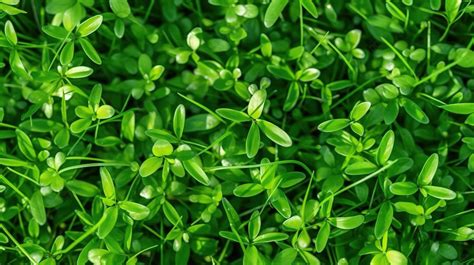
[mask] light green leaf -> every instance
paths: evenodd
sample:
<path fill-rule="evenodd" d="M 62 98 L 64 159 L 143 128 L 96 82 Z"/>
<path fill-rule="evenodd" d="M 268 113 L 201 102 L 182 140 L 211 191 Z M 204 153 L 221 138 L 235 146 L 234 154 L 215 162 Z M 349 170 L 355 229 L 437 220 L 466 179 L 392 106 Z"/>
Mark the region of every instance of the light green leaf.
<path fill-rule="evenodd" d="M 393 208 L 392 204 L 388 201 L 387 201 L 382 204 L 382 205 L 378 212 L 378 213 L 374 230 L 374 233 L 377 239 L 381 239 L 385 233 L 385 232 L 389 230 L 392 222 L 393 216 Z"/>
<path fill-rule="evenodd" d="M 264 191 L 264 189 L 262 185 L 257 183 L 245 183 L 247 184 L 242 184 L 238 186 L 233 190 L 233 194 L 236 196 L 241 197 L 252 197 L 259 194 Z"/>
<path fill-rule="evenodd" d="M 185 109 L 184 105 L 180 104 L 176 109 L 173 118 L 173 126 L 174 132 L 176 136 L 179 140 L 181 138 L 184 130 L 185 124 L 185 117 L 186 119 Z"/>
<path fill-rule="evenodd" d="M 447 188 L 435 186 L 423 186 L 423 188 L 428 194 L 429 195 L 436 198 L 444 200 L 451 200 L 456 198 L 456 193 L 453 191 Z"/>
<path fill-rule="evenodd" d="M 202 168 L 196 161 L 192 160 L 184 160 L 186 161 L 182 161 L 184 167 L 189 174 L 196 180 L 202 184 L 207 186 L 210 182 L 209 178 Z"/>
<path fill-rule="evenodd" d="M 39 190 L 35 192 L 34 192 L 30 199 L 30 207 L 31 213 L 36 222 L 40 225 L 44 225 L 46 222 L 46 214 L 44 205 L 43 201 L 43 197 L 40 191 Z"/>
<path fill-rule="evenodd" d="M 113 201 L 116 199 L 115 188 L 115 186 L 111 175 L 107 169 L 108 168 L 102 167 L 100 169 L 100 174 L 102 186 L 104 193 L 105 197 Z"/>
<path fill-rule="evenodd" d="M 402 195 L 400 196 L 407 195 L 411 195 L 417 192 L 418 191 L 418 187 L 415 183 L 407 181 L 408 182 L 397 182 L 390 185 L 390 188 L 389 188 L 392 193 L 396 195 Z"/>
<path fill-rule="evenodd" d="M 90 76 L 93 72 L 92 68 L 84 66 L 78 66 L 76 67 L 70 68 L 70 69 L 66 71 L 65 76 L 66 74 L 66 77 L 74 79 L 83 78 Z"/>
<path fill-rule="evenodd" d="M 106 119 L 110 118 L 114 115 L 115 111 L 113 107 L 109 105 L 102 105 L 97 109 L 96 114 L 98 119 Z"/>
<path fill-rule="evenodd" d="M 315 247 L 317 252 L 320 253 L 324 250 L 328 240 L 330 232 L 330 226 L 328 222 L 324 222 L 319 231 L 318 232 L 315 242 Z"/>
<path fill-rule="evenodd" d="M 97 234 L 100 239 L 104 239 L 114 228 L 116 224 L 118 216 L 118 207 L 114 206 L 106 209 L 104 213 L 105 217 L 105 219 L 99 227 L 97 233 Z"/>
<path fill-rule="evenodd" d="M 255 92 L 252 96 L 249 102 L 247 111 L 248 115 L 254 119 L 259 119 L 263 111 L 264 104 L 267 96 L 266 90 L 262 89 L 260 89 Z"/>
<path fill-rule="evenodd" d="M 348 119 L 333 119 L 324 122 L 318 125 L 318 129 L 323 132 L 335 132 L 343 129 L 350 125 L 350 120 Z"/>
<path fill-rule="evenodd" d="M 150 211 L 146 206 L 134 202 L 126 201 L 121 201 L 119 204 L 120 208 L 126 211 L 127 211 L 131 218 L 135 220 L 142 220 L 146 218 L 149 215 Z"/>
<path fill-rule="evenodd" d="M 390 129 L 383 137 L 381 141 L 380 145 L 377 150 L 376 161 L 381 165 L 385 165 L 390 157 L 391 154 L 393 149 L 395 138 L 394 132 Z"/>
<path fill-rule="evenodd" d="M 131 14 L 131 10 L 127 0 L 109 0 L 110 7 L 115 15 L 116 15 L 121 18 L 125 18 L 129 16 Z"/>
<path fill-rule="evenodd" d="M 438 167 L 438 160 L 439 162 L 438 154 L 435 153 L 430 156 L 426 161 L 421 171 L 418 176 L 417 181 L 418 185 L 422 185 L 422 186 L 431 184 L 433 178 L 435 174 Z"/>
<path fill-rule="evenodd" d="M 278 232 L 270 232 L 262 234 L 255 238 L 253 242 L 256 244 L 262 244 L 272 242 L 276 242 L 285 240 L 289 238 L 289 237 L 287 234 Z"/>
<path fill-rule="evenodd" d="M 77 31 L 80 35 L 81 37 L 85 37 L 93 33 L 94 32 L 101 26 L 103 19 L 102 15 L 97 15 L 88 19 L 83 22 L 77 27 Z"/>
<path fill-rule="evenodd" d="M 288 134 L 280 128 L 272 123 L 269 122 L 264 120 L 256 120 L 257 125 L 268 138 L 277 144 L 282 146 L 285 147 L 289 147 L 292 145 L 292 141 Z"/>
<path fill-rule="evenodd" d="M 288 0 L 272 0 L 265 13 L 264 19 L 264 23 L 265 27 L 269 28 L 273 26 L 282 12 L 285 7 L 288 3 Z"/>
<path fill-rule="evenodd" d="M 13 26 L 13 25 L 10 20 L 7 20 L 5 24 L 5 30 L 4 28 L 5 35 L 7 39 L 10 44 L 15 45 L 17 44 L 17 37 L 16 32 Z"/>
<path fill-rule="evenodd" d="M 359 161 L 361 162 L 357 162 L 347 165 L 349 166 L 345 169 L 345 173 L 349 175 L 364 175 L 369 174 L 377 170 L 378 168 L 376 165 L 368 161 Z"/>
<path fill-rule="evenodd" d="M 246 153 L 248 158 L 253 158 L 257 153 L 259 149 L 260 145 L 260 131 L 258 125 L 254 122 L 252 122 L 252 124 L 248 133 L 246 140 Z"/>
<path fill-rule="evenodd" d="M 443 109 L 447 111 L 452 113 L 459 114 L 467 115 L 473 113 L 474 113 L 474 103 L 453 103 L 455 104 L 450 104 L 439 106 Z"/>
<path fill-rule="evenodd" d="M 343 217 L 332 217 L 328 218 L 329 223 L 334 226 L 341 229 L 348 230 L 356 228 L 363 224 L 364 220 L 365 219 L 363 215 L 355 215 L 357 216 Z"/>
<path fill-rule="evenodd" d="M 218 114 L 224 118 L 238 123 L 242 122 L 249 121 L 252 119 L 245 113 L 244 112 L 226 108 L 219 108 L 221 109 L 217 109 L 216 112 Z"/>
<path fill-rule="evenodd" d="M 143 162 L 140 167 L 139 172 L 142 177 L 147 177 L 154 173 L 160 168 L 163 161 L 163 158 L 161 157 L 150 157 Z"/>

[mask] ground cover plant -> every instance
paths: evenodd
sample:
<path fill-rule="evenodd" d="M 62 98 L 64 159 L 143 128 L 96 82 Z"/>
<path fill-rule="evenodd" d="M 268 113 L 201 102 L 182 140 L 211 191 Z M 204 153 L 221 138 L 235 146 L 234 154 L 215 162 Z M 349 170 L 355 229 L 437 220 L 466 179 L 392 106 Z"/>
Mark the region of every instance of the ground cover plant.
<path fill-rule="evenodd" d="M 286 264 L 473 264 L 474 190 L 474 4 L 469 0 L 152 0 L 56 0 L 38 1 L 0 0 L 0 260 L 0 264 Z"/>

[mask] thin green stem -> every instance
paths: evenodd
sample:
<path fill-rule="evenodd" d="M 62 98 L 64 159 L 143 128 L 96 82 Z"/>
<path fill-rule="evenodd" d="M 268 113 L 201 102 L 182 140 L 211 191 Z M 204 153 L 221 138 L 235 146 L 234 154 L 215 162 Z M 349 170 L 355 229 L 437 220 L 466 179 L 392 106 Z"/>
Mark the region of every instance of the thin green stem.
<path fill-rule="evenodd" d="M 22 177 L 38 186 L 40 185 L 37 181 L 24 174 L 13 169 L 9 167 L 7 167 L 7 171 L 8 170 L 13 173 L 21 177 Z"/>
<path fill-rule="evenodd" d="M 434 224 L 440 223 L 455 217 L 473 212 L 474 212 L 474 209 L 470 209 L 460 212 L 457 213 L 434 221 Z"/>
<path fill-rule="evenodd" d="M 222 119 L 219 115 L 205 106 L 198 102 L 180 93 L 178 93 L 179 96 L 193 104 L 200 108 L 204 110 L 213 116 L 218 120 L 223 123 L 226 124 L 226 121 Z"/>
<path fill-rule="evenodd" d="M 8 186 L 13 190 L 23 199 L 29 203 L 30 201 L 28 197 L 23 193 L 12 183 L 2 175 L 0 173 L 0 180 L 1 180 Z"/>
<path fill-rule="evenodd" d="M 444 72 L 457 65 L 457 61 L 455 61 L 451 63 L 442 68 L 436 70 L 432 72 L 432 73 L 418 81 L 418 82 L 414 84 L 414 87 L 419 86 L 419 85 L 424 83 L 429 80 L 433 77 L 438 75 Z"/>
<path fill-rule="evenodd" d="M 80 243 L 90 235 L 96 231 L 105 220 L 106 219 L 106 215 L 104 214 L 98 222 L 93 226 L 81 235 L 67 247 L 65 249 L 57 251 L 54 254 L 53 252 L 53 256 L 58 256 L 58 255 L 67 253 L 73 249 L 74 247 Z"/>
<path fill-rule="evenodd" d="M 130 165 L 130 163 L 118 162 L 111 162 L 109 163 L 95 163 L 76 165 L 72 166 L 62 169 L 57 173 L 61 174 L 68 171 L 85 168 L 94 167 L 103 167 L 107 166 L 116 167 L 129 167 Z"/>
<path fill-rule="evenodd" d="M 415 72 L 400 52 L 391 44 L 384 38 L 382 36 L 382 41 L 391 49 L 402 62 L 409 71 L 413 76 L 416 79 L 414 80 L 418 80 L 418 77 Z"/>
<path fill-rule="evenodd" d="M 21 245 L 13 236 L 4 226 L 3 224 L 0 224 L 0 226 L 7 236 L 15 245 L 20 251 L 22 253 L 30 260 L 30 262 L 36 265 L 36 264 L 40 264 L 33 259 L 30 255 Z"/>
<path fill-rule="evenodd" d="M 295 164 L 300 166 L 310 175 L 312 174 L 312 170 L 310 170 L 308 166 L 301 162 L 296 160 L 280 160 L 282 161 L 277 161 L 266 163 L 256 164 L 250 165 L 246 165 L 226 166 L 206 167 L 204 171 L 218 171 L 222 170 L 239 169 L 243 169 L 256 168 L 264 166 L 274 165 L 291 164 Z"/>
<path fill-rule="evenodd" d="M 391 161 L 386 165 L 376 171 L 357 181 L 341 189 L 327 197 L 323 199 L 320 203 L 321 205 L 333 197 L 334 197 L 346 191 L 355 187 L 360 184 L 365 182 L 371 179 L 384 171 L 389 168 L 397 162 L 399 160 L 393 160 L 395 161 Z"/>

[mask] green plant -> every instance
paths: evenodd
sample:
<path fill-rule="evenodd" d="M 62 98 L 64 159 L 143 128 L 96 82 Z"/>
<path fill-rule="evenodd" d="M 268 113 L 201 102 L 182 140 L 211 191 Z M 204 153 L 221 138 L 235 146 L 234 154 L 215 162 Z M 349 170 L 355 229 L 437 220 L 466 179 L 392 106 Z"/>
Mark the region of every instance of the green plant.
<path fill-rule="evenodd" d="M 0 264 L 310 264 L 472 264 L 474 180 L 474 36 L 474 4 L 469 0 L 348 0 L 57 0 L 35 1 L 0 0 L 0 134 Z"/>

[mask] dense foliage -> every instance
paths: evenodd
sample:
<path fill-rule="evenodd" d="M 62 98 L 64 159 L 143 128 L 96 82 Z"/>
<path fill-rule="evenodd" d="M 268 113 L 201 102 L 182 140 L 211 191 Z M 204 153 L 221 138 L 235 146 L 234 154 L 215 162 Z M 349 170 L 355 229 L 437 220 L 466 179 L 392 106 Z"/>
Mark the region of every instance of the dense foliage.
<path fill-rule="evenodd" d="M 474 4 L 469 0 L 214 0 L 56 0 L 38 1 L 0 0 L 0 139 L 0 264 L 255 264 L 396 264 L 471 264 L 474 260 L 474 189 Z"/>

